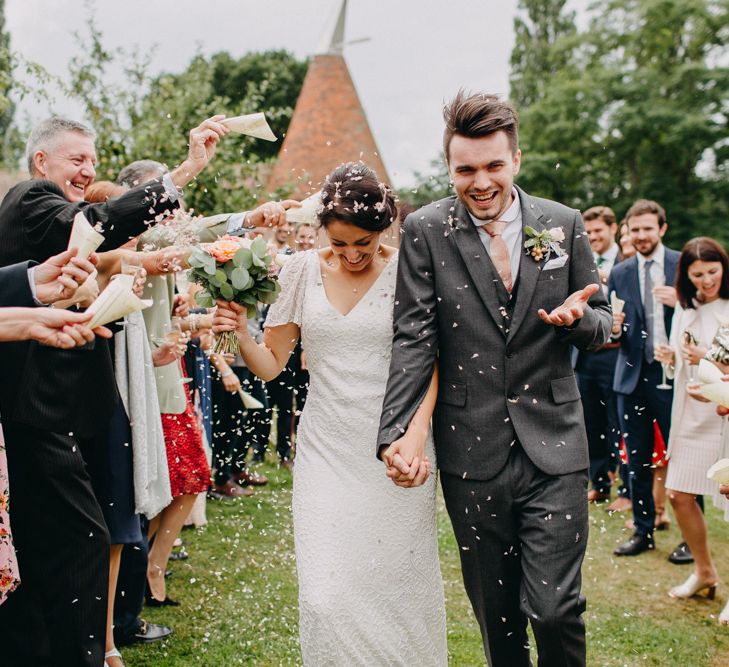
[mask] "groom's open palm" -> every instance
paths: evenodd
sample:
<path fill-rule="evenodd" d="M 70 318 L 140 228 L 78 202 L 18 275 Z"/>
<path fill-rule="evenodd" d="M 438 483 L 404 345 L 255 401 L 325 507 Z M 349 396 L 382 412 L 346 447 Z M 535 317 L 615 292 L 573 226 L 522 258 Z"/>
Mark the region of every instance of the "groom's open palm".
<path fill-rule="evenodd" d="M 590 284 L 584 288 L 573 293 L 559 306 L 548 313 L 543 309 L 539 309 L 538 313 L 540 318 L 546 323 L 556 326 L 571 326 L 581 319 L 584 315 L 589 299 L 601 288 L 596 284 Z"/>

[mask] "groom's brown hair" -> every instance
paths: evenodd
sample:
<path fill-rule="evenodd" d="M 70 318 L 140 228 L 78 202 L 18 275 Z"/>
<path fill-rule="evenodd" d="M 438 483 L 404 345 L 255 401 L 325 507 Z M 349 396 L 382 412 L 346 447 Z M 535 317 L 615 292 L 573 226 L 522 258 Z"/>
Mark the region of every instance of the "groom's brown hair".
<path fill-rule="evenodd" d="M 443 115 L 445 123 L 445 128 L 443 138 L 443 147 L 446 159 L 449 160 L 449 148 L 452 137 L 456 134 L 470 138 L 475 138 L 487 136 L 499 131 L 503 131 L 507 134 L 512 152 L 516 153 L 518 149 L 518 115 L 511 104 L 495 95 L 481 93 L 477 94 L 467 94 L 462 88 L 453 100 L 444 107 Z"/>

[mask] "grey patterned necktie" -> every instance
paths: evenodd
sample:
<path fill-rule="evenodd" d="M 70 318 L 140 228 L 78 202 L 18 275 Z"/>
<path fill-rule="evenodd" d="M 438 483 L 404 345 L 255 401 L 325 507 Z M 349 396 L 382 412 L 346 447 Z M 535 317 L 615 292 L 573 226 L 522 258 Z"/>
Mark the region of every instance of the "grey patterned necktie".
<path fill-rule="evenodd" d="M 643 305 L 645 318 L 646 336 L 644 348 L 644 354 L 645 360 L 649 363 L 654 361 L 655 346 L 654 337 L 654 320 L 655 318 L 653 292 L 653 282 L 651 276 L 651 268 L 654 262 L 653 260 L 647 260 L 644 266 L 644 284 Z"/>

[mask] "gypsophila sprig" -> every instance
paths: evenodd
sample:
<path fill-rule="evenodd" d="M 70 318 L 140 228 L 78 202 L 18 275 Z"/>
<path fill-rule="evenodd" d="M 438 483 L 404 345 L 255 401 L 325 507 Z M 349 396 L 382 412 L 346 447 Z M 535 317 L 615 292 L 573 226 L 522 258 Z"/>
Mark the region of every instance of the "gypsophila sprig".
<path fill-rule="evenodd" d="M 531 255 L 535 261 L 541 261 L 546 254 L 547 260 L 553 252 L 560 257 L 564 251 L 560 244 L 564 240 L 565 236 L 562 227 L 557 227 L 543 230 L 539 232 L 532 227 L 527 225 L 524 229 L 527 239 L 524 243 L 525 252 Z"/>
<path fill-rule="evenodd" d="M 257 303 L 271 304 L 275 302 L 281 289 L 277 276 L 278 267 L 270 250 L 263 238 L 259 237 L 254 240 L 227 235 L 210 244 L 201 244 L 193 248 L 188 261 L 191 267 L 190 279 L 204 288 L 195 295 L 196 302 L 203 307 L 213 307 L 217 298 L 247 307 L 248 319 L 255 318 Z M 215 353 L 236 354 L 238 349 L 237 338 L 234 331 L 227 331 L 218 336 L 215 345 Z"/>

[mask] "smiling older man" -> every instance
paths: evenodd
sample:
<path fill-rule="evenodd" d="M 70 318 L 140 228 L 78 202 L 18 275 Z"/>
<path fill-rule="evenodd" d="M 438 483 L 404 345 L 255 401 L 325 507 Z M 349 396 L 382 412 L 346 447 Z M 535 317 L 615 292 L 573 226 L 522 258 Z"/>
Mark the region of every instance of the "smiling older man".
<path fill-rule="evenodd" d="M 0 641 L 5 665 L 99 665 L 103 664 L 109 547 L 109 537 L 78 446 L 85 439 L 91 447 L 105 446 L 106 432 L 118 398 L 107 341 L 96 339 L 93 346 L 72 350 L 57 350 L 32 342 L 1 344 L 4 376 L 0 389 L 0 402 L 13 495 L 11 518 L 23 583 L 0 609 Z M 41 123 L 29 136 L 27 154 L 31 179 L 12 188 L 0 206 L 0 267 L 31 259 L 39 263 L 67 248 L 74 216 L 81 210 L 106 238 L 100 250 L 116 248 L 177 207 L 180 189 L 204 169 L 214 154 L 217 142 L 228 132 L 215 115 L 190 131 L 188 155 L 181 165 L 164 177 L 147 183 L 103 204 L 87 204 L 83 194 L 95 177 L 94 131 L 77 122 L 54 117 Z"/>

